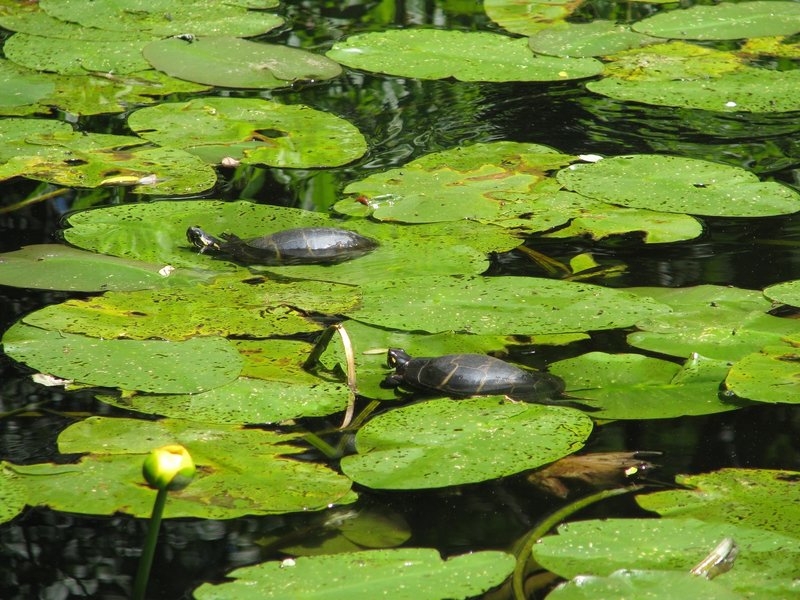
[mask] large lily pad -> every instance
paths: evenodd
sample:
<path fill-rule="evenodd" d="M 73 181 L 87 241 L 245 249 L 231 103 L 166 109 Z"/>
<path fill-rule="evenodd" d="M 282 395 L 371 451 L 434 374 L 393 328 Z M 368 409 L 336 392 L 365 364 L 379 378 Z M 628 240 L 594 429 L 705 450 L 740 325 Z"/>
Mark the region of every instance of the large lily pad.
<path fill-rule="evenodd" d="M 71 333 L 80 333 L 106 339 L 118 338 L 183 340 L 191 337 L 211 335 L 265 337 L 317 330 L 322 326 L 307 316 L 307 312 L 340 312 L 358 305 L 359 297 L 356 288 L 332 283 L 308 281 L 276 281 L 260 278 L 225 277 L 207 285 L 123 293 L 111 293 L 95 298 L 69 300 L 63 303 L 46 307 L 24 317 L 28 324 Z M 104 257 L 108 260 L 122 260 Z"/>
<path fill-rule="evenodd" d="M 489 32 L 470 32 L 424 29 L 403 29 L 354 35 L 333 45 L 327 56 L 352 68 L 422 79 L 443 79 L 452 77 L 462 81 L 560 81 L 590 77 L 602 72 L 602 63 L 591 58 L 561 58 L 535 55 L 529 50 L 526 39 L 516 39 Z"/>
<path fill-rule="evenodd" d="M 349 316 L 369 323 L 400 330 L 429 332 L 454 331 L 478 334 L 542 334 L 579 332 L 629 326 L 641 318 L 668 311 L 667 307 L 650 299 L 638 298 L 628 293 L 592 285 L 557 280 L 515 277 L 430 277 L 422 284 L 413 280 L 398 280 L 388 285 L 384 282 L 362 285 L 363 301 L 361 308 L 348 312 Z"/>
<path fill-rule="evenodd" d="M 0 285 L 39 289 L 87 292 L 112 290 L 125 291 L 168 287 L 199 282 L 211 275 L 196 271 L 165 271 L 162 266 L 143 262 L 100 255 L 62 245 L 41 244 L 26 247 L 18 251 L 0 254 Z"/>
<path fill-rule="evenodd" d="M 800 343 L 800 335 L 796 335 L 790 341 L 792 345 L 766 346 L 761 351 L 747 355 L 733 365 L 725 382 L 729 390 L 741 397 L 760 402 L 796 404 L 800 403 Z"/>
<path fill-rule="evenodd" d="M 354 125 L 336 116 L 301 105 L 287 105 L 260 99 L 228 98 L 201 98 L 183 103 L 166 103 L 136 111 L 128 117 L 129 127 L 143 137 L 158 144 L 186 150 L 212 163 L 220 163 L 224 157 L 234 158 L 245 164 L 263 164 L 280 167 L 303 168 L 342 165 L 363 156 L 367 148 L 365 139 Z"/>
<path fill-rule="evenodd" d="M 676 482 L 689 488 L 661 491 L 654 493 L 636 495 L 636 501 L 640 506 L 668 518 L 694 518 L 708 522 L 728 523 L 752 528 L 773 531 L 800 539 L 800 511 L 795 509 L 798 502 L 797 489 L 800 473 L 780 470 L 731 468 L 703 474 L 677 476 Z"/>
<path fill-rule="evenodd" d="M 270 89 L 290 86 L 295 81 L 306 80 L 310 81 L 331 79 L 341 74 L 341 67 L 335 62 L 325 57 L 300 49 L 287 46 L 259 43 L 232 37 L 210 37 L 189 40 L 172 38 L 155 41 L 144 47 L 143 55 L 152 66 L 174 77 L 194 82 L 222 87 Z"/>
<path fill-rule="evenodd" d="M 567 395 L 578 399 L 583 403 L 601 409 L 592 416 L 604 419 L 639 419 L 672 418 L 679 416 L 708 414 L 732 410 L 740 407 L 720 399 L 720 386 L 730 368 L 728 363 L 696 356 L 688 360 L 683 366 L 667 361 L 636 354 L 609 354 L 601 352 L 592 352 L 578 357 L 557 362 L 550 365 L 550 371 L 567 381 Z"/>
<path fill-rule="evenodd" d="M 760 182 L 757 176 L 741 168 L 689 158 L 655 155 L 628 155 L 607 158 L 595 163 L 575 164 L 558 172 L 557 180 L 569 189 L 599 200 L 628 207 L 670 212 L 732 217 L 763 216 L 800 212 L 800 194 L 788 187 L 775 182 Z"/>
<path fill-rule="evenodd" d="M 59 435 L 59 449 L 65 453 L 90 453 L 75 464 L 41 464 L 12 467 L 26 487 L 29 503 L 81 514 L 107 515 L 122 512 L 141 518 L 150 516 L 156 492 L 145 484 L 141 472 L 144 457 L 154 448 L 169 444 L 179 444 L 187 448 L 198 467 L 197 476 L 187 488 L 171 493 L 165 512 L 166 518 L 195 517 L 210 519 L 228 519 L 250 514 L 270 514 L 324 509 L 333 503 L 353 502 L 350 481 L 325 466 L 291 458 L 302 449 L 290 444 L 298 440 L 297 434 L 281 434 L 260 430 L 176 420 L 148 421 L 91 417 L 68 428 Z"/>
<path fill-rule="evenodd" d="M 461 400 L 436 399 L 392 410 L 369 421 L 356 435 L 357 454 L 342 458 L 341 465 L 343 472 L 362 485 L 379 489 L 424 489 L 478 482 L 502 477 L 537 467 L 556 460 L 579 449 L 592 431 L 592 420 L 580 411 L 570 408 L 508 402 L 499 397 L 484 397 Z"/>
<path fill-rule="evenodd" d="M 587 57 L 608 55 L 624 50 L 654 43 L 657 39 L 633 31 L 627 26 L 618 24 L 612 21 L 597 20 L 587 23 L 566 23 L 562 25 L 545 28 L 531 36 L 529 40 L 530 48 L 535 52 L 557 56 Z"/>
<path fill-rule="evenodd" d="M 444 562 L 436 550 L 424 548 L 405 548 L 394 550 L 377 550 L 293 559 L 289 561 L 274 561 L 238 569 L 226 574 L 232 581 L 220 584 L 203 584 L 194 593 L 194 597 L 203 600 L 295 599 L 301 597 L 305 600 L 372 600 L 379 597 L 390 597 L 394 600 L 459 600 L 477 596 L 502 582 L 513 570 L 514 561 L 511 555 L 494 551 L 482 551 L 451 557 Z"/>
<path fill-rule="evenodd" d="M 800 6 L 796 2 L 772 0 L 768 1 L 754 0 L 740 3 L 725 2 L 711 6 L 695 6 L 681 10 L 665 11 L 633 24 L 633 30 L 657 37 L 677 39 L 710 40 L 728 40 L 779 35 L 789 35 L 800 32 Z"/>
<path fill-rule="evenodd" d="M 34 327 L 19 323 L 7 330 L 2 339 L 4 350 L 8 356 L 44 373 L 94 386 L 113 387 L 160 393 L 193 393 L 212 389 L 233 381 L 241 372 L 242 360 L 236 349 L 227 339 L 218 337 L 193 338 L 182 342 L 165 341 L 105 340 Z"/>
<path fill-rule="evenodd" d="M 282 24 L 284 19 L 270 13 L 248 10 L 244 4 L 221 0 L 183 0 L 178 4 L 165 0 L 105 0 L 101 3 L 87 3 L 80 0 L 42 0 L 38 3 L 46 13 L 61 20 L 77 22 L 86 27 L 115 31 L 127 32 L 133 30 L 161 36 L 190 34 L 195 35 L 231 35 L 244 37 L 260 35 Z M 262 9 L 278 6 L 277 0 L 265 0 L 259 4 Z"/>
<path fill-rule="evenodd" d="M 559 535 L 544 537 L 534 548 L 534 557 L 539 564 L 563 577 L 569 578 L 581 575 L 607 576 L 619 569 L 637 569 L 687 572 L 704 558 L 726 537 L 733 537 L 740 549 L 733 569 L 714 580 L 729 589 L 742 594 L 762 598 L 792 597 L 795 589 L 796 566 L 800 560 L 800 540 L 773 532 L 725 523 L 709 523 L 692 519 L 675 519 L 616 519 L 579 521 L 560 526 Z"/>
<path fill-rule="evenodd" d="M 213 169 L 195 156 L 178 149 L 153 147 L 136 137 L 76 132 L 65 122 L 25 119 L 4 119 L 0 125 L 0 180 L 20 176 L 67 186 L 92 187 L 122 185 L 131 186 L 134 192 L 145 194 L 191 194 L 207 190 L 216 183 L 216 174 Z"/>

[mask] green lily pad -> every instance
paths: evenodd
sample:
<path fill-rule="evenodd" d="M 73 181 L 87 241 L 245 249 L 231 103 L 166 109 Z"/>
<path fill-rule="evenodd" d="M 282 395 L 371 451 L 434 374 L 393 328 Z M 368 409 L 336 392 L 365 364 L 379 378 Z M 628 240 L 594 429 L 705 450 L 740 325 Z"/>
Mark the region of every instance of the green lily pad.
<path fill-rule="evenodd" d="M 582 4 L 582 0 L 484 0 L 483 5 L 487 16 L 501 27 L 513 33 L 525 35 L 532 35 L 541 30 L 561 24 Z"/>
<path fill-rule="evenodd" d="M 100 255 L 60 245 L 50 244 L 41 244 L 26 247 L 17 251 L 0 254 L 0 285 L 5 285 L 26 288 L 85 292 L 110 290 L 127 291 L 184 285 L 200 282 L 209 276 L 197 271 L 163 271 L 162 267 L 148 263 Z"/>
<path fill-rule="evenodd" d="M 23 511 L 27 503 L 27 497 L 25 485 L 20 482 L 18 477 L 8 463 L 0 463 L 0 523 L 4 523 L 13 519 Z"/>
<path fill-rule="evenodd" d="M 740 397 L 759 402 L 800 404 L 800 353 L 797 348 L 800 344 L 800 336 L 796 335 L 790 341 L 793 345 L 767 346 L 760 351 L 745 356 L 732 366 L 725 383 L 728 389 Z"/>
<path fill-rule="evenodd" d="M 155 68 L 177 78 L 199 83 L 223 87 L 265 89 L 272 89 L 289 86 L 296 81 L 313 81 L 330 79 L 341 75 L 341 66 L 326 57 L 300 49 L 287 46 L 259 43 L 232 37 L 210 37 L 190 40 L 171 38 L 150 42 L 143 50 L 144 58 Z"/>
<path fill-rule="evenodd" d="M 566 394 L 588 405 L 601 409 L 591 415 L 603 419 L 652 419 L 717 413 L 740 408 L 735 404 L 724 402 L 720 399 L 719 388 L 729 369 L 728 363 L 697 356 L 689 359 L 683 366 L 667 361 L 636 354 L 609 354 L 602 352 L 592 352 L 577 357 L 552 363 L 548 369 L 567 382 Z"/>
<path fill-rule="evenodd" d="M 695 518 L 706 522 L 727 523 L 758 529 L 772 531 L 800 539 L 800 511 L 788 509 L 797 503 L 797 485 L 800 480 L 800 472 L 760 469 L 728 468 L 706 474 L 677 476 L 676 482 L 691 489 L 669 490 L 637 495 L 635 500 L 644 509 L 653 511 L 666 518 Z"/>
<path fill-rule="evenodd" d="M 41 75 L 18 68 L 8 61 L 0 59 L 0 110 L 10 107 L 22 107 L 36 102 L 48 96 L 53 92 L 55 85 L 51 80 Z"/>
<path fill-rule="evenodd" d="M 229 519 L 243 516 L 321 510 L 334 503 L 353 502 L 350 481 L 325 466 L 307 461 L 294 460 L 291 456 L 303 450 L 292 443 L 299 440 L 297 434 L 279 434 L 261 430 L 176 420 L 148 421 L 91 417 L 67 428 L 59 437 L 59 449 L 64 453 L 90 452 L 75 464 L 41 464 L 12 467 L 26 488 L 29 504 L 49 506 L 56 510 L 83 514 L 106 515 L 122 512 L 141 518 L 150 517 L 156 492 L 145 484 L 141 472 L 144 457 L 153 449 L 168 444 L 181 444 L 187 449 L 198 467 L 196 477 L 186 489 L 171 493 L 164 512 L 167 518 L 190 517 L 209 519 Z"/>
<path fill-rule="evenodd" d="M 227 339 L 218 337 L 193 338 L 182 342 L 167 341 L 105 340 L 37 328 L 18 323 L 5 332 L 2 341 L 5 353 L 12 358 L 44 373 L 94 386 L 114 387 L 160 393 L 191 393 L 204 391 L 229 383 L 238 377 L 242 367 L 242 360 L 235 348 Z"/>
<path fill-rule="evenodd" d="M 598 598 L 613 598 L 617 600 L 637 600 L 644 598 L 651 600 L 673 600 L 677 598 L 713 598 L 717 600 L 743 600 L 746 596 L 730 591 L 717 582 L 698 577 L 688 572 L 678 571 L 655 571 L 636 569 L 621 569 L 605 577 L 589 575 L 581 575 L 557 587 L 546 597 L 550 600 L 594 600 Z"/>
<path fill-rule="evenodd" d="M 772 301 L 797 307 L 800 307 L 800 280 L 793 280 L 770 286 L 764 289 L 764 295 Z"/>
<path fill-rule="evenodd" d="M 646 34 L 662 38 L 704 40 L 727 40 L 778 35 L 789 35 L 800 32 L 800 7 L 796 2 L 751 0 L 746 2 L 736 3 L 725 2 L 711 6 L 695 6 L 680 10 L 665 11 L 633 24 L 633 30 Z"/>
<path fill-rule="evenodd" d="M 420 79 L 443 79 L 451 77 L 463 81 L 562 81 L 591 77 L 602 72 L 602 63 L 591 58 L 560 58 L 535 55 L 529 50 L 526 39 L 516 39 L 490 32 L 469 32 L 427 29 L 401 29 L 355 35 L 335 44 L 326 56 L 352 68 Z"/>
<path fill-rule="evenodd" d="M 193 594 L 199 600 L 223 600 L 276 599 L 287 600 L 301 597 L 305 600 L 329 599 L 368 600 L 383 596 L 390 597 L 394 600 L 459 600 L 477 596 L 502 582 L 513 571 L 514 559 L 510 555 L 495 551 L 473 552 L 443 560 L 436 550 L 424 548 L 404 548 L 393 550 L 377 550 L 274 561 L 237 569 L 226 575 L 234 581 L 220 584 L 203 584 Z"/>
<path fill-rule="evenodd" d="M 209 162 L 220 163 L 224 157 L 233 158 L 245 164 L 263 164 L 280 167 L 303 168 L 343 165 L 361 157 L 367 150 L 366 141 L 356 127 L 339 117 L 301 105 L 287 105 L 260 99 L 228 98 L 201 98 L 183 103 L 166 103 L 136 111 L 127 118 L 129 127 L 144 138 L 163 146 L 179 148 L 197 155 Z"/>
<path fill-rule="evenodd" d="M 558 459 L 579 449 L 592 431 L 592 420 L 580 411 L 570 408 L 508 402 L 499 397 L 483 397 L 461 400 L 435 399 L 392 410 L 376 417 L 360 429 L 356 436 L 357 454 L 344 457 L 341 462 L 342 471 L 361 485 L 378 489 L 428 489 L 491 480 L 540 466 Z"/>
<path fill-rule="evenodd" d="M 367 283 L 362 286 L 363 300 L 361 307 L 346 314 L 361 321 L 394 329 L 431 332 L 452 331 L 479 334 L 540 334 L 565 333 L 626 327 L 645 317 L 669 311 L 665 306 L 650 299 L 638 298 L 628 293 L 592 285 L 557 280 L 515 277 L 440 277 L 428 277 L 422 285 L 413 280 L 397 280 L 388 286 L 385 282 Z"/>
<path fill-rule="evenodd" d="M 88 4 L 80 0 L 42 0 L 38 3 L 48 15 L 66 21 L 76 22 L 84 26 L 113 31 L 139 31 L 161 36 L 189 34 L 196 35 L 231 35 L 243 37 L 261 35 L 282 24 L 283 18 L 261 11 L 247 10 L 247 6 L 224 0 L 183 0 L 178 4 L 165 0 L 105 0 L 101 4 L 94 3 Z M 279 6 L 277 0 L 266 0 L 260 4 L 261 9 Z"/>
<path fill-rule="evenodd" d="M 244 238 L 261 236 L 295 227 L 345 227 L 377 240 L 380 246 L 371 253 L 355 260 L 334 265 L 305 265 L 268 268 L 270 272 L 288 277 L 340 282 L 352 285 L 364 282 L 447 273 L 481 273 L 488 267 L 488 251 L 508 251 L 520 243 L 513 233 L 501 228 L 466 222 L 411 227 L 376 223 L 361 219 L 343 222 L 326 215 L 298 209 L 241 202 L 199 201 L 189 203 L 157 202 L 148 204 L 116 206 L 73 214 L 67 220 L 72 227 L 64 232 L 65 239 L 74 245 L 106 254 L 186 267 L 243 273 L 251 273 L 231 262 L 200 254 L 186 240 L 186 228 L 199 224 L 212 234 L 230 231 Z M 409 246 L 426 258 L 425 262 L 409 260 Z"/>
<path fill-rule="evenodd" d="M 149 63 L 142 57 L 141 50 L 148 40 L 122 40 L 94 41 L 75 39 L 60 39 L 17 33 L 8 38 L 3 46 L 3 50 L 7 58 L 21 65 L 32 69 L 70 75 L 84 75 L 89 71 L 112 72 L 118 75 L 123 75 L 150 68 Z"/>
<path fill-rule="evenodd" d="M 800 560 L 800 540 L 773 532 L 725 523 L 709 523 L 692 519 L 675 519 L 615 519 L 579 521 L 560 526 L 558 535 L 544 537 L 534 548 L 533 556 L 541 566 L 563 577 L 570 578 L 582 575 L 607 576 L 620 569 L 637 569 L 687 572 L 702 560 L 726 537 L 732 537 L 740 549 L 734 568 L 714 580 L 728 589 L 746 596 L 769 598 L 791 597 L 795 588 L 796 566 Z"/>
<path fill-rule="evenodd" d="M 538 229 L 547 229 L 565 223 L 574 209 L 564 211 L 563 202 L 553 201 L 553 188 L 546 183 L 547 173 L 570 163 L 574 158 L 546 146 L 511 142 L 497 142 L 456 148 L 426 155 L 399 168 L 372 175 L 345 188 L 345 193 L 357 195 L 360 203 L 366 203 L 373 218 L 383 221 L 396 221 L 410 223 L 427 223 L 470 219 L 503 223 L 503 219 L 534 213 Z M 333 208 L 345 212 L 342 207 L 353 200 L 343 200 Z"/>
<path fill-rule="evenodd" d="M 638 348 L 688 358 L 695 352 L 706 357 L 726 361 L 735 361 L 757 351 L 765 345 L 781 343 L 787 335 L 800 335 L 800 324 L 797 320 L 782 318 L 766 314 L 771 308 L 771 304 L 757 291 L 708 285 L 688 288 L 632 288 L 631 291 L 652 297 L 672 308 L 672 313 L 653 316 L 636 324 L 640 331 L 628 335 L 628 343 Z"/>
<path fill-rule="evenodd" d="M 42 10 L 38 2 L 23 4 L 15 3 L 12 9 L 7 11 L 0 11 L 0 26 L 10 31 L 53 38 L 72 40 L 99 41 L 131 40 L 142 39 L 143 35 L 140 31 L 112 31 L 90 27 L 83 27 L 77 23 L 61 20 L 49 15 Z"/>
<path fill-rule="evenodd" d="M 191 194 L 210 189 L 216 182 L 216 174 L 212 168 L 193 155 L 177 149 L 152 147 L 136 137 L 75 132 L 68 124 L 62 122 L 27 119 L 5 119 L 0 124 L 0 171 L 0 180 L 20 176 L 67 186 L 90 187 L 123 185 L 132 187 L 134 193 L 151 194 Z"/>
<path fill-rule="evenodd" d="M 635 208 L 688 214 L 734 217 L 750 217 L 789 214 L 800 211 L 800 194 L 788 187 L 775 182 L 760 182 L 757 176 L 741 168 L 689 158 L 655 155 L 628 155 L 607 158 L 595 163 L 575 164 L 558 172 L 557 180 L 568 189 L 609 203 Z"/>
<path fill-rule="evenodd" d="M 587 23 L 566 23 L 562 25 L 545 28 L 537 32 L 529 38 L 529 46 L 535 52 L 557 56 L 585 57 L 609 55 L 624 50 L 650 44 L 660 40 L 633 31 L 627 26 L 618 24 L 612 21 L 598 20 Z"/>
<path fill-rule="evenodd" d="M 195 336 L 247 336 L 260 338 L 316 330 L 322 327 L 308 316 L 307 312 L 324 312 L 337 313 L 355 307 L 360 299 L 356 288 L 327 282 L 303 281 L 276 281 L 260 278 L 223 277 L 208 285 L 122 293 L 111 293 L 95 298 L 69 300 L 61 304 L 48 306 L 25 317 L 25 322 L 31 325 L 72 333 L 80 333 L 105 339 L 121 338 L 182 340 Z M 100 257 L 110 261 L 126 262 L 108 257 Z"/>

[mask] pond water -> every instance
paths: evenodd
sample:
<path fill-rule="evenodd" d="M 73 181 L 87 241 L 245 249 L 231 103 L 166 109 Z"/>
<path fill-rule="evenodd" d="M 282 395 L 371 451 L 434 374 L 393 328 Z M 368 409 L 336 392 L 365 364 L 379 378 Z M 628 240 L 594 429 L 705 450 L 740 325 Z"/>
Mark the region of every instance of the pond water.
<path fill-rule="evenodd" d="M 800 144 L 798 112 L 728 114 L 615 100 L 590 93 L 581 80 L 556 82 L 468 82 L 400 77 L 344 68 L 344 74 L 332 80 L 269 92 L 212 90 L 204 95 L 274 98 L 285 104 L 301 103 L 346 118 L 365 135 L 369 150 L 364 157 L 344 166 L 321 169 L 246 167 L 219 170 L 218 186 L 200 197 L 286 206 L 327 213 L 340 198 L 346 184 L 435 152 L 470 144 L 508 141 L 546 145 L 568 155 L 668 154 L 744 167 L 766 181 L 776 181 L 797 189 L 800 184 Z M 563 264 L 589 252 L 600 267 L 617 267 L 586 281 L 615 289 L 643 286 L 674 288 L 711 284 L 754 290 L 800 278 L 800 213 L 755 218 L 703 216 L 701 236 L 677 243 L 645 244 L 636 232 L 595 240 L 586 237 L 548 238 L 533 232 L 525 238 L 527 247 Z M 145 521 L 125 515 L 96 517 L 35 507 L 0 527 L 0 598 L 128 598 L 144 536 Z M 672 418 L 615 420 L 596 425 L 583 451 L 659 451 L 657 480 L 727 468 L 800 470 L 800 411 L 797 404 L 754 402 L 726 413 Z M 521 474 L 468 485 L 393 492 L 359 486 L 359 508 L 408 524 L 409 546 L 438 548 L 445 556 L 483 549 L 507 549 L 539 519 L 564 503 L 532 489 Z M 232 568 L 282 558 L 292 553 L 278 551 L 319 538 L 329 511 L 226 519 L 167 519 L 154 564 L 149 598 L 191 598 L 191 591 L 203 582 L 218 581 Z M 485 15 L 480 2 L 308 1 L 286 3 L 278 9 L 287 24 L 261 39 L 323 53 L 338 40 L 356 33 L 423 26 L 466 31 L 503 31 Z M 30 369 L 0 354 L 0 459 L 19 465 L 70 461 L 77 456 L 58 453 L 57 438 L 67 427 L 88 416 L 143 417 L 98 401 L 93 390 L 69 392 L 31 382 Z M 142 202 L 153 199 L 122 188 L 76 189 L 48 200 L 14 208 L 15 203 L 48 190 L 38 182 L 17 178 L 0 183 L 0 253 L 56 241 L 65 216 L 75 209 Z M 595 332 L 587 339 L 566 346 L 512 347 L 511 358 L 537 368 L 590 352 L 636 352 L 625 342 L 631 327 Z M 0 318 L 4 331 L 24 315 L 77 294 L 0 286 Z M 520 251 L 492 254 L 488 276 L 559 277 Z M 575 16 L 582 21 L 598 17 L 633 21 L 658 11 L 657 4 L 616 4 L 590 1 Z M 86 131 L 130 135 L 125 113 L 78 117 L 59 111 L 51 116 Z M 585 510 L 579 518 L 639 516 L 646 514 L 629 496 L 623 496 Z M 309 431 L 329 430 L 340 424 L 340 415 L 306 420 Z M 642 349 L 641 353 L 681 364 L 684 359 Z M 797 61 L 778 64 L 781 70 L 797 69 Z M 425 261 L 409 250 L 408 261 Z M 187 101 L 193 96 L 184 94 L 169 99 Z M 310 449 L 305 459 L 321 460 Z"/>

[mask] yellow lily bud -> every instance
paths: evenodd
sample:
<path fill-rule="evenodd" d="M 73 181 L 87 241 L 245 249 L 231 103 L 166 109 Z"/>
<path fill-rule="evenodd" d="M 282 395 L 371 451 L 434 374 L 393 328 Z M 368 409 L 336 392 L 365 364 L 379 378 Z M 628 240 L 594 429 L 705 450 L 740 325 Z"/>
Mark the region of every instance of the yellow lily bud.
<path fill-rule="evenodd" d="M 182 445 L 167 445 L 152 451 L 144 461 L 142 472 L 145 479 L 150 486 L 156 489 L 175 491 L 185 488 L 194 478 L 196 471 L 194 463 L 189 453 Z"/>

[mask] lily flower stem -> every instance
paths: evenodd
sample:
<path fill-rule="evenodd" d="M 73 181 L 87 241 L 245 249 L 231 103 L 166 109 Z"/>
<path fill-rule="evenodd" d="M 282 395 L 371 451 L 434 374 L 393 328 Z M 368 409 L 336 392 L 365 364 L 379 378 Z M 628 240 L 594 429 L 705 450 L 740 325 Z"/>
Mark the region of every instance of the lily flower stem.
<path fill-rule="evenodd" d="M 133 590 L 132 600 L 144 600 L 156 546 L 162 518 L 168 494 L 168 490 L 165 488 L 158 491 L 149 522 L 146 538 L 139 564 Z"/>

